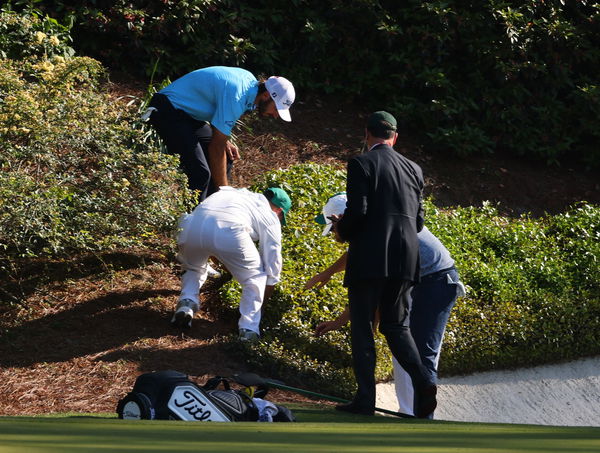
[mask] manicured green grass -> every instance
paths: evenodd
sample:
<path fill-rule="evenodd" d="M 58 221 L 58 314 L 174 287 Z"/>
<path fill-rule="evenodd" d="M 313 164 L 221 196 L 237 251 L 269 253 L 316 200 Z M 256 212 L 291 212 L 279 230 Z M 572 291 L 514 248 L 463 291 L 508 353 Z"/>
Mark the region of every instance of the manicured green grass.
<path fill-rule="evenodd" d="M 55 417 L 0 417 L 0 453 L 25 452 L 216 452 L 396 452 L 427 453 L 469 452 L 477 453 L 524 452 L 550 453 L 555 452 L 600 452 L 600 428 L 556 427 L 526 425 L 482 424 L 397 419 L 389 417 L 366 417 L 336 413 L 330 409 L 310 409 L 294 409 L 299 423 L 212 423 L 168 421 L 127 421 L 115 419 L 113 415 L 100 416 L 70 415 Z"/>

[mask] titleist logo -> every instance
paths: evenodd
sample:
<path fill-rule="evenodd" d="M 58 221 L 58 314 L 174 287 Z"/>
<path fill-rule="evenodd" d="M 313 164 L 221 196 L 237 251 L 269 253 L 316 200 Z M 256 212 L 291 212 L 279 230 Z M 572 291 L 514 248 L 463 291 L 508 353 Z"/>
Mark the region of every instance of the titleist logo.
<path fill-rule="evenodd" d="M 172 402 L 179 408 L 181 408 L 191 415 L 195 420 L 202 421 L 207 419 L 211 417 L 211 412 L 206 407 L 206 403 L 198 398 L 193 392 L 187 390 L 183 392 L 184 401 L 180 402 L 176 399 Z"/>

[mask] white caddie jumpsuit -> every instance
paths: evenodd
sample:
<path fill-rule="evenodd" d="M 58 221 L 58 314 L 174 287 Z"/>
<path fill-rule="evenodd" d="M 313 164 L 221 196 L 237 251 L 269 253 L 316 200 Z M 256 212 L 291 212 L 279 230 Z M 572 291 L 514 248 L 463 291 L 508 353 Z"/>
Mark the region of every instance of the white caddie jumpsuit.
<path fill-rule="evenodd" d="M 207 277 L 208 257 L 215 256 L 242 286 L 239 327 L 260 333 L 259 328 L 265 285 L 273 285 L 279 282 L 282 265 L 281 248 L 281 225 L 278 216 L 271 210 L 269 202 L 264 195 L 223 185 L 219 191 L 209 196 L 191 214 L 181 217 L 178 241 L 179 248 L 178 259 L 184 270 L 180 300 L 189 299 L 199 304 L 199 291 Z M 255 246 L 254 241 L 259 241 L 259 249 Z"/>

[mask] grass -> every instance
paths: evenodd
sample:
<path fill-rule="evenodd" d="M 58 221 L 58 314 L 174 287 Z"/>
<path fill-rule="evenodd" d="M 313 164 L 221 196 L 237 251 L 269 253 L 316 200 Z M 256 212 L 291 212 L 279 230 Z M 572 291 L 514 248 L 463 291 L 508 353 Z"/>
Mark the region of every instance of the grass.
<path fill-rule="evenodd" d="M 375 452 L 447 453 L 456 452 L 498 453 L 503 452 L 536 452 L 540 453 L 565 452 L 600 452 L 600 428 L 468 423 L 400 419 L 389 417 L 368 417 L 334 412 L 332 409 L 291 407 L 298 418 L 298 423 L 213 423 L 161 421 L 125 421 L 114 418 L 114 414 L 64 414 L 40 417 L 0 417 L 0 453 L 25 452 L 218 452 Z"/>

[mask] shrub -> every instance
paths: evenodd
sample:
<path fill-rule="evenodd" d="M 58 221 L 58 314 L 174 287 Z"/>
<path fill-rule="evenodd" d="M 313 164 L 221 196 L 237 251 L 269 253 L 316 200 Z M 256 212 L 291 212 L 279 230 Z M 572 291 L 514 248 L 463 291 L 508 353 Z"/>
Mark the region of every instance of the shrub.
<path fill-rule="evenodd" d="M 5 95 L 0 111 L 0 121 L 4 153 L 0 158 L 2 169 L 2 206 L 0 242 L 9 255 L 63 254 L 75 251 L 96 250 L 142 242 L 159 234 L 165 234 L 173 224 L 176 214 L 182 210 L 184 196 L 173 158 L 162 154 L 143 152 L 139 134 L 130 125 L 136 110 L 114 102 L 94 88 L 102 71 L 98 62 L 87 58 L 74 58 L 65 60 L 44 60 L 34 64 L 0 60 L 1 73 L 0 92 Z"/>
<path fill-rule="evenodd" d="M 70 46 L 71 38 L 69 32 L 69 27 L 62 25 L 55 19 L 48 16 L 42 17 L 40 13 L 35 11 L 30 11 L 26 14 L 19 14 L 13 11 L 2 9 L 0 13 L 0 58 L 17 60 L 33 57 L 37 58 L 70 57 L 74 55 L 74 51 Z"/>
<path fill-rule="evenodd" d="M 293 204 L 288 223 L 283 232 L 284 265 L 281 282 L 265 308 L 261 325 L 263 342 L 248 346 L 246 357 L 249 363 L 270 374 L 294 381 L 299 379 L 306 385 L 313 384 L 332 392 L 349 392 L 352 388 L 350 353 L 345 330 L 320 338 L 313 337 L 313 329 L 319 321 L 332 319 L 344 309 L 346 302 L 346 290 L 342 287 L 340 278 L 333 279 L 316 297 L 314 291 L 302 291 L 302 285 L 313 275 L 336 260 L 343 252 L 344 248 L 329 237 L 323 237 L 320 233 L 322 229 L 313 219 L 329 196 L 344 189 L 346 173 L 333 167 L 310 164 L 304 164 L 271 172 L 254 185 L 251 189 L 259 192 L 271 186 L 281 187 L 290 194 Z M 231 281 L 221 292 L 224 309 L 235 316 L 239 299 L 239 284 Z M 333 380 L 330 386 L 324 384 L 329 378 Z M 346 376 L 345 382 L 339 379 L 340 375 Z"/>
<path fill-rule="evenodd" d="M 118 247 L 137 245 L 171 247 L 164 239 L 170 236 L 178 216 L 193 199 L 185 187 L 185 178 L 178 172 L 176 158 L 148 150 L 145 132 L 138 119 L 139 113 L 134 103 L 117 102 L 101 91 L 105 72 L 99 62 L 88 57 L 38 56 L 25 51 L 26 58 L 18 60 L 0 59 L 0 147 L 3 151 L 0 158 L 0 247 L 3 251 L 0 268 L 3 277 L 7 271 L 17 275 L 16 261 L 35 257 L 60 258 L 83 252 L 112 250 Z M 8 17 L 12 21 L 12 15 L 2 15 L 0 22 Z"/>
<path fill-rule="evenodd" d="M 501 217 L 492 205 L 440 211 L 429 199 L 426 204 L 426 223 L 452 253 L 464 283 L 468 286 L 468 295 L 457 302 L 448 326 L 440 369 L 443 374 L 457 374 L 490 369 L 539 364 L 600 353 L 600 346 L 594 337 L 600 326 L 600 286 L 596 275 L 600 256 L 600 207 L 582 204 L 560 215 L 534 219 L 526 216 L 516 219 Z M 318 322 L 336 317 L 345 307 L 347 294 L 340 274 L 322 289 L 302 291 L 303 284 L 311 277 L 335 261 L 345 249 L 331 238 L 321 236 L 321 226 L 312 221 L 329 196 L 344 188 L 346 172 L 327 166 L 305 164 L 271 172 L 256 183 L 256 191 L 275 185 L 288 191 L 293 201 L 293 208 L 283 235 L 284 265 L 282 280 L 264 311 L 261 342 L 246 347 L 245 356 L 249 363 L 265 372 L 298 384 L 348 396 L 353 388 L 348 330 L 343 329 L 320 338 L 313 337 L 312 333 Z M 223 310 L 235 317 L 239 298 L 239 285 L 232 281 L 222 292 Z M 389 352 L 382 337 L 378 336 L 378 378 L 383 379 L 390 375 Z"/>
<path fill-rule="evenodd" d="M 600 209 L 596 206 L 583 204 L 572 208 L 566 213 L 535 220 L 525 216 L 513 221 L 500 217 L 495 209 L 488 205 L 481 209 L 463 208 L 454 210 L 451 215 L 430 215 L 431 229 L 448 245 L 459 265 L 463 279 L 470 289 L 467 297 L 460 300 L 452 314 L 447 332 L 442 371 L 454 373 L 537 364 L 565 359 L 573 359 L 598 352 L 599 348 L 592 333 L 598 329 L 600 309 L 600 289 L 597 278 L 591 275 L 597 267 L 600 250 L 597 240 L 600 234 Z"/>

